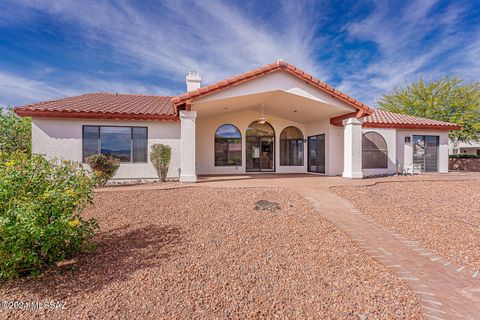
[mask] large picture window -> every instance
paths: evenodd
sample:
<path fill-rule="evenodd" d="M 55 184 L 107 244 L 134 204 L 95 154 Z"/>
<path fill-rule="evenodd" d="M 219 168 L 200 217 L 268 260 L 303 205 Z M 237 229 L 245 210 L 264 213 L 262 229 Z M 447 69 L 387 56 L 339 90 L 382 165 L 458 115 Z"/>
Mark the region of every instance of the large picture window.
<path fill-rule="evenodd" d="M 362 167 L 365 169 L 371 169 L 388 168 L 388 153 L 386 141 L 384 139 L 379 133 L 373 132 L 368 132 L 362 135 Z"/>
<path fill-rule="evenodd" d="M 105 126 L 83 126 L 83 162 L 88 157 L 95 154 L 100 154 L 111 155 L 120 160 L 120 162 L 147 162 L 147 143 L 148 135 L 146 127 L 127 127 Z"/>
<path fill-rule="evenodd" d="M 242 150 L 242 141 L 241 134 L 238 128 L 230 124 L 226 124 L 221 126 L 216 130 L 215 137 L 215 166 L 241 166 L 242 162 L 241 156 Z"/>
<path fill-rule="evenodd" d="M 282 131 L 280 137 L 280 165 L 285 166 L 303 166 L 304 162 L 304 140 L 302 132 L 298 128 L 291 126 L 289 126 Z"/>

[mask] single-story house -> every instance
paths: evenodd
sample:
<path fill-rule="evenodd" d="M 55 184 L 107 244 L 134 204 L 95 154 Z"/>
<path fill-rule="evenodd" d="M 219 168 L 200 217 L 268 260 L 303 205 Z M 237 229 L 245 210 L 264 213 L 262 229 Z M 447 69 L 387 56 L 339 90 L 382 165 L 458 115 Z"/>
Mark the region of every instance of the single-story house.
<path fill-rule="evenodd" d="M 32 152 L 43 154 L 50 158 L 61 158 L 80 161 L 93 154 L 102 153 L 114 155 L 122 161 L 114 180 L 156 179 L 156 173 L 149 159 L 149 150 L 153 144 L 161 143 L 171 146 L 172 156 L 168 177 L 177 177 L 184 182 L 195 182 L 198 175 L 262 173 L 307 173 L 358 178 L 370 175 L 393 174 L 402 171 L 448 172 L 448 131 L 461 129 L 459 125 L 372 109 L 363 103 L 328 85 L 282 60 L 202 88 L 199 73 L 191 72 L 186 76 L 187 92 L 177 96 L 164 96 L 106 93 L 91 93 L 62 99 L 31 104 L 15 108 L 17 115 L 32 117 Z"/>

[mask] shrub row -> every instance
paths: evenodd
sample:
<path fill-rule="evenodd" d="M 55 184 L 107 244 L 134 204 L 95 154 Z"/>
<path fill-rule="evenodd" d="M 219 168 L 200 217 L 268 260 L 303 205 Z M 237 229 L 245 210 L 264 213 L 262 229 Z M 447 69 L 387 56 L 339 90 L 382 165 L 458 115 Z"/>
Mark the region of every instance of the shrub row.
<path fill-rule="evenodd" d="M 452 154 L 448 156 L 451 158 L 480 158 L 480 155 L 470 154 Z"/>

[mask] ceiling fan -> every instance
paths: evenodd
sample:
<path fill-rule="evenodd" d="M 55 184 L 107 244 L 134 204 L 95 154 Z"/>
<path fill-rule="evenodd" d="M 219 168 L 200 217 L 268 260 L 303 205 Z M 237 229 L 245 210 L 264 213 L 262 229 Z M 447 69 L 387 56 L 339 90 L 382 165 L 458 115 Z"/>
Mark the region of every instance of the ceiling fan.
<path fill-rule="evenodd" d="M 266 117 L 264 115 L 264 104 L 262 104 L 262 111 L 260 119 L 258 121 L 259 124 L 265 124 L 266 122 Z"/>

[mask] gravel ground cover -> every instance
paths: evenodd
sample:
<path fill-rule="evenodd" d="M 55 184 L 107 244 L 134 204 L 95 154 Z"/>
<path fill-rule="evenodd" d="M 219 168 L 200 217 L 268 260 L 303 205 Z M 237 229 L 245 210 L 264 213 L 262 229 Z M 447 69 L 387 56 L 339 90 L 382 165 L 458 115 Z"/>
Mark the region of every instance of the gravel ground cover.
<path fill-rule="evenodd" d="M 318 215 L 303 198 L 289 191 L 280 189 L 250 188 L 225 188 L 193 187 L 179 189 L 102 192 L 96 193 L 96 206 L 88 210 L 87 215 L 98 219 L 102 228 L 96 239 L 100 246 L 95 254 L 86 255 L 71 263 L 67 263 L 34 279 L 23 279 L 3 286 L 0 290 L 2 300 L 37 300 L 66 302 L 65 309 L 54 311 L 19 311 L 8 313 L 14 317 L 23 318 L 130 319 L 223 319 L 272 318 L 359 319 L 420 319 L 420 311 L 417 300 L 403 282 L 357 247 L 348 237 Z"/>
<path fill-rule="evenodd" d="M 333 189 L 337 194 L 350 200 L 357 208 L 377 221 L 394 229 L 410 238 L 418 241 L 427 248 L 434 252 L 460 264 L 476 269 L 480 269 L 480 180 L 472 181 L 437 181 L 393 182 L 381 183 L 370 186 L 353 186 L 337 187 Z"/>

